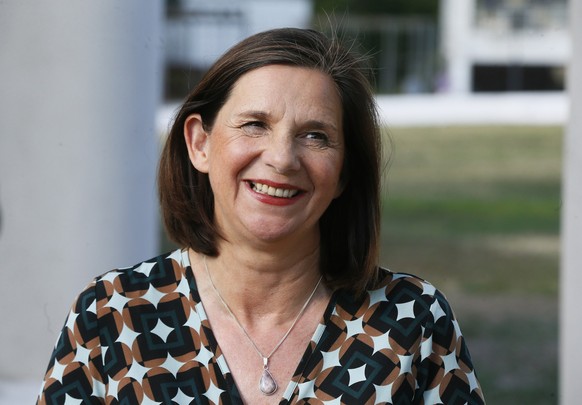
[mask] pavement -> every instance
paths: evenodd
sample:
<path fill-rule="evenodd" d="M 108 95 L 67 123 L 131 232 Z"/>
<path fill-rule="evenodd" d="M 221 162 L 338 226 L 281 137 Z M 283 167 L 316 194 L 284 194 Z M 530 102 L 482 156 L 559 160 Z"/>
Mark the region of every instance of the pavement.
<path fill-rule="evenodd" d="M 381 122 L 389 126 L 423 126 L 456 125 L 562 125 L 567 123 L 569 114 L 569 104 L 567 92 L 520 92 L 518 93 L 481 93 L 465 95 L 440 94 L 428 95 L 398 95 L 394 96 L 380 95 L 376 97 Z"/>

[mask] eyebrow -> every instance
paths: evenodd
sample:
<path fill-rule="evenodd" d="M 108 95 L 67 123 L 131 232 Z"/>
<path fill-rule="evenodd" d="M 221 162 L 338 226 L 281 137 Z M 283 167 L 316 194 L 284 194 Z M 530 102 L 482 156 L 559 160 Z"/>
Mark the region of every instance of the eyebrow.
<path fill-rule="evenodd" d="M 268 119 L 270 116 L 270 114 L 266 112 L 258 110 L 251 110 L 247 111 L 243 111 L 239 113 L 235 114 L 239 117 L 244 118 L 247 118 Z"/>
<path fill-rule="evenodd" d="M 302 126 L 309 127 L 314 129 L 323 130 L 330 130 L 338 132 L 338 128 L 333 123 L 317 120 L 309 120 L 301 124 Z M 243 111 L 237 114 L 238 117 L 243 118 L 251 118 L 256 119 L 267 120 L 270 118 L 270 114 L 267 112 L 259 110 L 251 110 L 247 111 Z"/>
<path fill-rule="evenodd" d="M 305 123 L 305 126 L 315 128 L 313 129 L 318 129 L 325 130 L 330 129 L 333 131 L 337 132 L 338 130 L 336 126 L 334 124 L 316 120 L 310 120 Z"/>

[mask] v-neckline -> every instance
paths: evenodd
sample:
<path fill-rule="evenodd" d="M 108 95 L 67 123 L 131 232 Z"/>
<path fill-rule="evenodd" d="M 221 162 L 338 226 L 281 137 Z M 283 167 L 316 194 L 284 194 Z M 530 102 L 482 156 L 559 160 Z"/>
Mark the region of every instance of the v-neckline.
<path fill-rule="evenodd" d="M 209 345 L 214 360 L 220 369 L 223 377 L 227 385 L 232 384 L 233 390 L 229 388 L 226 392 L 236 393 L 238 398 L 241 398 L 240 393 L 227 362 L 213 331 L 198 289 L 197 281 L 192 268 L 187 249 L 181 249 L 181 265 L 187 278 L 191 278 L 190 287 L 190 293 L 201 322 L 200 333 L 204 334 Z M 288 402 L 301 380 L 305 378 L 304 371 L 317 347 L 326 329 L 334 308 L 336 301 L 336 294 L 334 291 L 331 296 L 324 312 L 310 340 L 307 345 L 287 386 L 280 398 L 279 404 L 284 404 Z M 202 327 L 203 321 L 207 322 L 208 327 Z"/>

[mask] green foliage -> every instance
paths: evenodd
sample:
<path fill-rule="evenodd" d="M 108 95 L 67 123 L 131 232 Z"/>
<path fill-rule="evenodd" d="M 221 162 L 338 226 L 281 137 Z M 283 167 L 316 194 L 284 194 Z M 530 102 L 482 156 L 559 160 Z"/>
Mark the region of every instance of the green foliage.
<path fill-rule="evenodd" d="M 436 16 L 438 12 L 439 0 L 416 0 L 412 1 L 408 0 L 315 0 L 315 8 L 317 13 L 325 12 L 330 14 L 334 12 L 340 14 L 376 15 L 380 14 L 397 15 L 415 15 Z"/>

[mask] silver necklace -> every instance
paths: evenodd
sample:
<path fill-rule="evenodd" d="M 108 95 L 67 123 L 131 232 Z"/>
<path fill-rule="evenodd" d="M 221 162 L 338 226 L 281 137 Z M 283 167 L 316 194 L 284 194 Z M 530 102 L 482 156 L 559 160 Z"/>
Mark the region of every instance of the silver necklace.
<path fill-rule="evenodd" d="M 269 371 L 268 364 L 270 358 L 279 348 L 288 336 L 309 304 L 320 284 L 322 280 L 322 275 L 319 279 L 315 287 L 307 299 L 298 313 L 290 327 L 270 353 L 266 356 L 262 353 L 228 305 L 216 287 L 211 276 L 207 265 L 206 256 L 203 259 L 206 272 L 212 287 L 218 297 L 230 315 L 236 322 L 239 327 L 252 345 L 256 352 L 263 359 L 263 371 L 259 383 L 259 389 L 263 394 L 268 396 L 273 394 L 277 391 L 278 386 L 273 376 Z"/>

